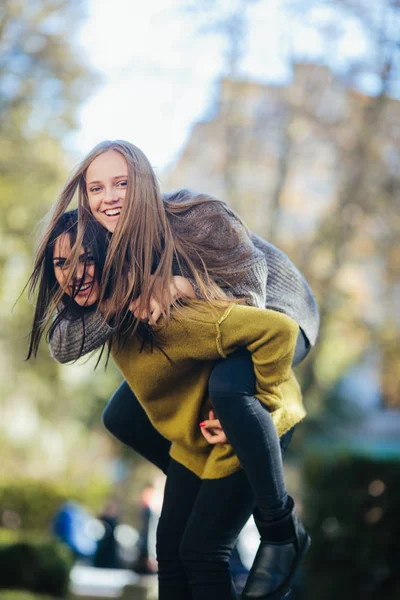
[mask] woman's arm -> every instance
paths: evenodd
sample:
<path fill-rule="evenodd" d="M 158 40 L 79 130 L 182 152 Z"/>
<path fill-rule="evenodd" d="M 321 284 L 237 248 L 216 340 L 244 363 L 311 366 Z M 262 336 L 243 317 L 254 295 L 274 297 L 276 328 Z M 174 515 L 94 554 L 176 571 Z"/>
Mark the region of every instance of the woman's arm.
<path fill-rule="evenodd" d="M 101 314 L 95 311 L 88 310 L 83 319 L 76 319 L 72 320 L 65 318 L 60 321 L 55 328 L 50 340 L 50 351 L 53 358 L 61 363 L 65 363 L 76 360 L 85 355 L 102 346 L 111 336 L 113 332 L 113 328 L 105 322 Z"/>
<path fill-rule="evenodd" d="M 56 327 L 50 340 L 50 349 L 52 357 L 60 363 L 65 363 L 73 361 L 87 354 L 100 347 L 109 340 L 114 330 L 104 319 L 102 315 L 97 311 L 88 309 L 83 319 L 76 319 L 72 320 L 67 318 L 62 319 Z M 177 276 L 173 278 L 173 289 L 170 290 L 171 296 L 171 303 L 178 298 L 184 297 L 191 298 L 195 298 L 195 294 L 193 288 L 188 280 L 182 277 Z M 151 305 L 153 310 L 151 315 L 141 315 L 141 319 L 146 320 L 150 319 L 151 324 L 155 324 L 161 315 L 161 305 L 155 298 L 151 298 Z M 137 318 L 139 316 L 135 311 L 135 303 L 132 303 L 131 309 Z"/>
<path fill-rule="evenodd" d="M 252 234 L 251 238 L 254 244 L 265 256 L 268 267 L 268 279 L 266 307 L 288 315 L 298 323 L 311 345 L 315 344 L 319 329 L 319 313 L 317 304 L 313 293 L 305 278 L 285 253 L 256 234 Z"/>
<path fill-rule="evenodd" d="M 271 412 L 280 408 L 283 402 L 283 398 L 280 384 L 289 380 L 299 327 L 290 317 L 272 310 L 261 310 L 246 306 L 234 305 L 225 312 L 219 324 L 219 336 L 217 340 L 218 350 L 221 356 L 225 357 L 240 347 L 244 346 L 251 352 L 256 378 L 256 392 L 262 396 Z"/>
<path fill-rule="evenodd" d="M 223 270 L 223 274 L 219 276 L 212 276 L 228 295 L 239 298 L 246 298 L 249 305 L 265 308 L 268 270 L 266 258 L 263 252 L 254 245 L 246 228 L 222 202 L 206 201 L 191 208 L 173 221 L 173 228 L 179 233 L 190 233 L 199 245 L 204 248 L 204 259 L 208 251 Z M 194 289 L 199 292 L 194 282 L 190 279 Z M 188 273 L 182 273 L 187 277 Z"/>
<path fill-rule="evenodd" d="M 161 280 L 156 278 L 153 294 L 150 299 L 150 312 L 145 311 L 141 313 L 139 311 L 140 301 L 140 297 L 131 303 L 130 308 L 136 318 L 138 318 L 143 321 L 148 321 L 152 326 L 156 324 L 158 320 L 163 314 L 163 304 L 162 291 L 160 286 Z M 180 276 L 173 276 L 168 295 L 164 300 L 164 306 L 168 303 L 171 307 L 175 301 L 181 298 L 196 299 L 196 294 L 190 280 Z"/>

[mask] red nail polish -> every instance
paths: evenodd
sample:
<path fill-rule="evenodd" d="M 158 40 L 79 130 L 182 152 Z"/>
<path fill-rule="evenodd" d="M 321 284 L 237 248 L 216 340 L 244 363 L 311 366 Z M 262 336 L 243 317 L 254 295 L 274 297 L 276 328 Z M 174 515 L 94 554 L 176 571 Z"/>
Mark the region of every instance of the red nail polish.
<path fill-rule="evenodd" d="M 205 422 L 201 422 L 200 425 L 200 427 L 205 427 L 206 426 Z"/>

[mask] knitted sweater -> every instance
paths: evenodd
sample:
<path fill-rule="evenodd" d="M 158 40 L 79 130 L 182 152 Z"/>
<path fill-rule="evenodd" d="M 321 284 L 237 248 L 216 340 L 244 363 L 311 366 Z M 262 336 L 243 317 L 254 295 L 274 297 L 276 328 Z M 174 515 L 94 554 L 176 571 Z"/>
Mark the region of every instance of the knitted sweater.
<path fill-rule="evenodd" d="M 226 292 L 233 297 L 246 297 L 248 305 L 275 310 L 287 314 L 295 320 L 304 332 L 311 345 L 315 343 L 318 334 L 319 322 L 318 308 L 310 288 L 302 275 L 284 253 L 255 234 L 249 236 L 247 231 L 234 216 L 228 215 L 230 223 L 238 235 L 238 243 L 234 251 L 225 242 L 225 230 L 213 231 L 212 235 L 207 237 L 207 245 L 213 247 L 223 261 L 226 256 L 226 264 L 230 263 L 233 253 L 235 258 L 246 257 L 238 267 L 246 271 L 245 277 L 238 283 L 229 283 L 230 274 L 228 268 L 223 277 L 227 285 Z M 88 310 L 85 319 L 85 333 L 81 320 L 72 320 L 64 319 L 56 329 L 50 342 L 52 356 L 59 362 L 64 363 L 75 360 L 99 347 L 107 341 L 113 333 L 113 329 L 105 322 L 101 314 L 93 310 Z M 191 208 L 171 223 L 175 227 L 186 230 L 202 228 L 208 234 L 210 218 L 221 210 L 226 218 L 228 216 L 221 203 L 207 202 Z M 167 196 L 169 202 L 174 201 L 179 202 L 179 194 Z M 85 339 L 81 354 L 83 332 Z"/>
<path fill-rule="evenodd" d="M 231 305 L 227 308 L 213 308 L 204 302 L 196 301 L 175 315 L 167 327 L 157 327 L 161 339 L 163 352 L 157 349 L 141 351 L 141 343 L 135 335 L 121 351 L 112 351 L 114 359 L 156 429 L 166 438 L 172 442 L 170 453 L 173 458 L 203 479 L 214 479 L 227 476 L 240 469 L 240 464 L 229 444 L 210 445 L 201 434 L 199 423 L 207 416 L 210 405 L 208 394 L 208 380 L 215 360 L 225 357 L 240 347 L 245 347 L 251 352 L 256 378 L 256 396 L 270 411 L 279 436 L 284 434 L 305 416 L 300 390 L 291 368 L 299 326 L 290 318 L 278 312 L 241 305 Z"/>

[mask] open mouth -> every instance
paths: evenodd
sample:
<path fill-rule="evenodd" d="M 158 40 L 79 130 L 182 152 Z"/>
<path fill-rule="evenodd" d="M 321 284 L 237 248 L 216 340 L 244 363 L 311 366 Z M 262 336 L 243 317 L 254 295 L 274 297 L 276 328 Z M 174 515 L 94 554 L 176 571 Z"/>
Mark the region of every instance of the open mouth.
<path fill-rule="evenodd" d="M 106 216 L 111 217 L 119 216 L 121 212 L 121 207 L 115 207 L 117 208 L 109 209 L 103 211 Z"/>
<path fill-rule="evenodd" d="M 74 294 L 74 296 L 84 296 L 88 295 L 91 291 L 94 282 L 92 281 L 79 286 L 71 286 L 71 289 Z"/>

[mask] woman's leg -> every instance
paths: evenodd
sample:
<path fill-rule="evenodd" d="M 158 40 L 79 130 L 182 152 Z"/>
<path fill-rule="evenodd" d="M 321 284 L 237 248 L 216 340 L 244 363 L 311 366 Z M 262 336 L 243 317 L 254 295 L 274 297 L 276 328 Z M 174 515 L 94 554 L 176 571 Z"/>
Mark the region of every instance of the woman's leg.
<path fill-rule="evenodd" d="M 203 480 L 198 493 L 180 545 L 180 558 L 189 582 L 193 600 L 237 600 L 238 596 L 233 585 L 229 562 L 234 545 L 241 530 L 250 516 L 254 507 L 254 499 L 251 488 L 243 470 L 221 479 Z"/>
<path fill-rule="evenodd" d="M 209 387 L 211 400 L 225 432 L 248 478 L 254 493 L 257 506 L 254 514 L 256 523 L 261 535 L 261 543 L 242 597 L 256 599 L 278 598 L 289 588 L 301 558 L 309 544 L 309 537 L 294 512 L 293 500 L 288 496 L 284 479 L 282 460 L 282 453 L 287 447 L 292 432 L 289 432 L 279 440 L 271 415 L 255 397 L 255 376 L 250 354 L 243 349 L 236 352 L 215 366 L 211 375 Z M 297 358 L 308 351 L 305 345 L 302 351 L 301 346 Z"/>
<path fill-rule="evenodd" d="M 124 381 L 114 394 L 103 412 L 103 423 L 106 429 L 120 441 L 130 447 L 152 463 L 166 473 L 168 468 L 170 458 L 169 454 L 170 442 L 163 437 L 153 426 L 150 422 L 147 415 L 127 383 Z"/>
<path fill-rule="evenodd" d="M 186 575 L 180 556 L 180 545 L 199 490 L 201 485 L 201 480 L 194 474 L 182 465 L 171 459 L 167 474 L 167 479 L 164 494 L 163 505 L 157 531 L 157 553 L 159 588 L 159 600 L 193 600 Z"/>
<path fill-rule="evenodd" d="M 305 335 L 300 328 L 298 336 L 294 355 L 292 363 L 292 366 L 295 367 L 306 358 L 311 348 L 310 343 Z"/>
<path fill-rule="evenodd" d="M 226 478 L 214 480 L 201 480 L 182 465 L 171 459 L 168 471 L 162 511 L 157 532 L 157 556 L 159 567 L 159 600 L 237 600 L 237 595 L 233 587 L 229 565 L 229 561 L 232 549 L 241 530 L 251 514 L 254 504 L 254 498 L 246 476 L 242 470 Z"/>
<path fill-rule="evenodd" d="M 282 516 L 287 511 L 288 497 L 284 477 L 281 445 L 271 415 L 255 396 L 255 374 L 250 354 L 246 349 L 241 349 L 216 364 L 210 377 L 209 388 L 212 403 L 224 430 L 248 478 L 253 491 L 257 507 L 263 518 L 273 520 Z M 287 434 L 282 442 L 288 439 Z"/>

